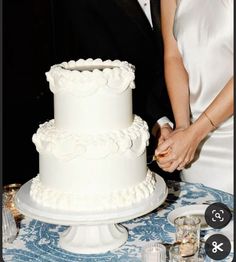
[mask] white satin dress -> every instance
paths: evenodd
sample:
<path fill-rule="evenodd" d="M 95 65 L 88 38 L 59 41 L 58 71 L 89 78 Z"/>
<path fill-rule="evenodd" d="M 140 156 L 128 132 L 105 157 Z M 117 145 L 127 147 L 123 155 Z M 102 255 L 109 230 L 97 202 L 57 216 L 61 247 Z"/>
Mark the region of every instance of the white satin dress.
<path fill-rule="evenodd" d="M 174 35 L 177 41 L 178 47 L 183 59 L 184 65 L 189 76 L 190 106 L 192 117 L 192 121 L 195 121 L 227 83 L 233 75 L 233 0 L 181 0 L 177 2 L 177 7 L 174 24 Z M 198 149 L 197 156 L 191 166 L 183 170 L 181 176 L 183 181 L 197 183 L 201 183 L 207 186 L 233 193 L 233 117 L 230 117 L 214 131 L 210 133 L 206 139 L 201 144 Z"/>

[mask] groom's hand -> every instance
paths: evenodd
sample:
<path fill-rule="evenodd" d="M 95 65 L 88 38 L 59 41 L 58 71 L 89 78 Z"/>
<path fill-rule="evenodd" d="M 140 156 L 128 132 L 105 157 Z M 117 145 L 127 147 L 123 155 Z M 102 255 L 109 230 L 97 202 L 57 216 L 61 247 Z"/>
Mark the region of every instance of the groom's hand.
<path fill-rule="evenodd" d="M 168 123 L 164 124 L 164 125 L 160 127 L 160 136 L 158 140 L 157 141 L 157 146 L 161 144 L 167 139 L 168 139 L 168 138 L 173 131 L 173 130 L 169 124 Z"/>
<path fill-rule="evenodd" d="M 155 123 L 154 127 L 153 127 L 151 132 L 154 137 L 155 137 L 156 141 L 156 147 L 165 141 L 173 131 L 172 127 L 167 123 L 165 123 L 165 124 L 161 126 L 157 123 Z"/>
<path fill-rule="evenodd" d="M 156 148 L 155 153 L 159 145 L 161 145 L 170 135 L 173 131 L 172 127 L 167 123 L 161 126 L 160 126 L 157 122 L 152 130 L 152 134 L 155 136 L 156 140 Z M 155 159 L 158 165 L 158 160 L 163 157 L 167 156 L 169 153 L 169 147 L 168 149 L 164 151 L 160 154 L 159 155 L 155 155 Z"/>

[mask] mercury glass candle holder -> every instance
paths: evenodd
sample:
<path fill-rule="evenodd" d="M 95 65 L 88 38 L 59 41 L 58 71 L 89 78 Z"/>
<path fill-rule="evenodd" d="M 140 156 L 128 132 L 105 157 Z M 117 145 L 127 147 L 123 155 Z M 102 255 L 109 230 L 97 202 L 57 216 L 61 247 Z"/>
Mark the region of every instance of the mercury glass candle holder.
<path fill-rule="evenodd" d="M 195 255 L 198 251 L 199 250 L 200 236 L 200 228 L 201 220 L 199 217 L 195 216 L 183 216 L 175 219 L 174 223 L 176 228 L 176 242 L 179 243 L 179 252 L 182 257 L 187 257 Z"/>
<path fill-rule="evenodd" d="M 15 183 L 13 184 L 9 184 L 4 186 L 3 189 L 3 206 L 10 210 L 13 216 L 17 222 L 23 217 L 21 213 L 16 209 L 14 201 L 15 196 L 18 190 L 20 189 L 21 185 L 22 184 Z"/>
<path fill-rule="evenodd" d="M 180 244 L 178 243 L 176 243 L 172 245 L 169 250 L 169 262 L 203 262 L 204 260 L 204 259 L 202 255 L 198 255 L 198 252 L 191 256 L 187 257 L 182 257 L 181 255 L 180 248 Z"/>

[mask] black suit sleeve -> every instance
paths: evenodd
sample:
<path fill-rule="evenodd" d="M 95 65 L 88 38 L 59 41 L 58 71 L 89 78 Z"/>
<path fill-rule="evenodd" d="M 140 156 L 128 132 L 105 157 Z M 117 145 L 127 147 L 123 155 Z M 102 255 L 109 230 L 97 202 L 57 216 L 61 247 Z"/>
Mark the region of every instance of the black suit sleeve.
<path fill-rule="evenodd" d="M 165 116 L 169 118 L 169 120 L 173 122 L 174 124 L 174 119 L 173 114 L 171 108 L 170 102 L 165 84 L 164 79 L 164 78 L 160 76 L 159 80 L 156 82 L 158 86 L 153 85 L 148 95 L 147 100 L 146 108 L 149 121 L 149 128 L 153 127 L 153 126 L 157 120 Z"/>

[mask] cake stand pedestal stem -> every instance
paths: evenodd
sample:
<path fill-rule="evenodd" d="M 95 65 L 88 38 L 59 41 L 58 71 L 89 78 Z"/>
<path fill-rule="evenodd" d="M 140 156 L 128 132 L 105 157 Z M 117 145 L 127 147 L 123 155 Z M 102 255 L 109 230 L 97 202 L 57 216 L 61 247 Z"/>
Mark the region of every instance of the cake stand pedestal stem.
<path fill-rule="evenodd" d="M 85 225 L 71 226 L 61 234 L 59 242 L 59 246 L 64 249 L 71 252 L 83 254 L 89 254 L 104 253 L 111 250 L 118 248 L 126 242 L 128 237 L 128 233 L 126 229 L 122 226 L 118 224 L 102 224 L 100 225 Z"/>

